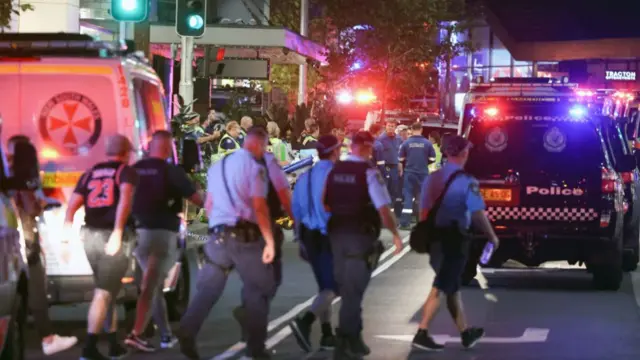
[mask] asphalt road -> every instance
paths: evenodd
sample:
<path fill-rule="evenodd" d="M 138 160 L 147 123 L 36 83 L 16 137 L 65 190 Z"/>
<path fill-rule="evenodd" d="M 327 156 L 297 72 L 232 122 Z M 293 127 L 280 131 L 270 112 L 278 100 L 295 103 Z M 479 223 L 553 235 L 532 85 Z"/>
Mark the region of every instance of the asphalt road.
<path fill-rule="evenodd" d="M 426 257 L 405 251 L 397 256 L 388 251 L 375 273 L 364 304 L 365 339 L 373 350 L 368 359 L 384 360 L 425 359 L 464 360 L 504 360 L 521 359 L 569 360 L 640 359 L 640 298 L 633 293 L 640 291 L 640 273 L 632 273 L 626 276 L 621 289 L 617 292 L 599 292 L 592 289 L 589 275 L 584 270 L 556 264 L 547 264 L 545 269 L 485 269 L 483 273 L 488 281 L 489 289 L 483 290 L 476 285 L 464 289 L 463 294 L 469 322 L 486 328 L 486 338 L 470 351 L 462 350 L 454 325 L 444 308 L 432 324 L 431 333 L 448 346 L 443 353 L 431 354 L 412 351 L 410 345 L 433 274 Z M 273 304 L 267 344 L 275 359 L 288 360 L 313 359 L 331 359 L 330 353 L 303 354 L 294 341 L 286 324 L 294 316 L 308 306 L 316 290 L 311 273 L 305 263 L 298 259 L 296 244 L 285 243 L 285 280 Z M 238 344 L 239 328 L 230 315 L 231 309 L 239 303 L 240 281 L 233 275 L 222 298 L 212 311 L 198 340 L 203 359 L 241 359 L 242 344 Z M 87 307 L 54 308 L 52 314 L 61 333 L 82 336 Z M 172 360 L 182 358 L 176 350 L 168 350 L 152 355 L 135 354 L 130 358 Z M 45 359 L 39 352 L 35 334 L 30 331 L 28 359 Z M 78 358 L 79 348 L 47 359 L 57 360 Z M 390 244 L 390 235 L 384 234 L 384 242 Z"/>

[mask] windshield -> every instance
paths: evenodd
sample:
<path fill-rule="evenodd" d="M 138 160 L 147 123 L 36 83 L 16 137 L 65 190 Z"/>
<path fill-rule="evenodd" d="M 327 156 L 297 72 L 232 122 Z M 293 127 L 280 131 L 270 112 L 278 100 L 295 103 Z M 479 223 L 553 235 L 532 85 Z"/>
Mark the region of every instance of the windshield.
<path fill-rule="evenodd" d="M 531 172 L 537 169 L 544 169 L 548 172 L 586 176 L 590 172 L 599 168 L 606 155 L 603 150 L 604 141 L 596 126 L 589 122 L 542 120 L 497 120 L 495 121 L 472 122 L 468 139 L 475 145 L 471 150 L 467 169 L 470 173 L 480 178 L 489 178 L 495 175 L 503 175 L 510 170 Z M 545 116 L 555 119 L 559 117 L 559 113 L 552 106 L 523 107 L 510 111 L 509 116 Z"/>

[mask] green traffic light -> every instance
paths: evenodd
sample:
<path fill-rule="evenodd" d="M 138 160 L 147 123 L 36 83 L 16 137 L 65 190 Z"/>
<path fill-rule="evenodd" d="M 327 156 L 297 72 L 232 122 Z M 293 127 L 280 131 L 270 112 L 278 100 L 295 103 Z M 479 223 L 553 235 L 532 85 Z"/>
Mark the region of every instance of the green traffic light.
<path fill-rule="evenodd" d="M 121 0 L 121 6 L 123 10 L 128 11 L 135 11 L 137 7 L 137 1 L 135 0 Z"/>
<path fill-rule="evenodd" d="M 111 0 L 111 14 L 115 20 L 123 22 L 138 22 L 145 21 L 148 16 L 149 0 Z"/>
<path fill-rule="evenodd" d="M 190 28 L 196 30 L 201 29 L 204 25 L 204 21 L 201 15 L 190 15 L 188 19 L 188 24 Z"/>

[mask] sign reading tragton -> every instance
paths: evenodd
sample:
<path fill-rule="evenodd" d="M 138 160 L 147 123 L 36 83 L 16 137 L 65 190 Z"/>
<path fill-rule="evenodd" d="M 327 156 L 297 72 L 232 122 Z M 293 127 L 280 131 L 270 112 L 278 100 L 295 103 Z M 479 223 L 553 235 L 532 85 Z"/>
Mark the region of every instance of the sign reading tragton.
<path fill-rule="evenodd" d="M 606 71 L 605 74 L 605 80 L 624 81 L 635 81 L 636 79 L 636 71 Z"/>

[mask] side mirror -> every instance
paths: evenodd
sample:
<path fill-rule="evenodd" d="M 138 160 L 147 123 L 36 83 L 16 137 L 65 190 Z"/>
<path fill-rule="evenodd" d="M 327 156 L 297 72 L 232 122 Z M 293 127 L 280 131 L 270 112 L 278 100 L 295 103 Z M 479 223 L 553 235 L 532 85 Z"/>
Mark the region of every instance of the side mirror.
<path fill-rule="evenodd" d="M 188 173 L 190 173 L 200 169 L 202 162 L 200 148 L 195 140 L 188 139 L 184 139 L 182 146 L 182 155 L 181 164 L 184 170 Z"/>
<path fill-rule="evenodd" d="M 619 171 L 622 172 L 630 172 L 636 169 L 638 163 L 636 158 L 638 155 L 637 151 L 635 155 L 624 155 L 620 161 L 620 167 Z"/>
<path fill-rule="evenodd" d="M 17 142 L 15 145 L 12 172 L 10 179 L 10 187 L 17 190 L 29 190 L 36 189 L 40 184 L 39 164 L 37 155 L 37 151 L 31 143 L 23 142 Z"/>

